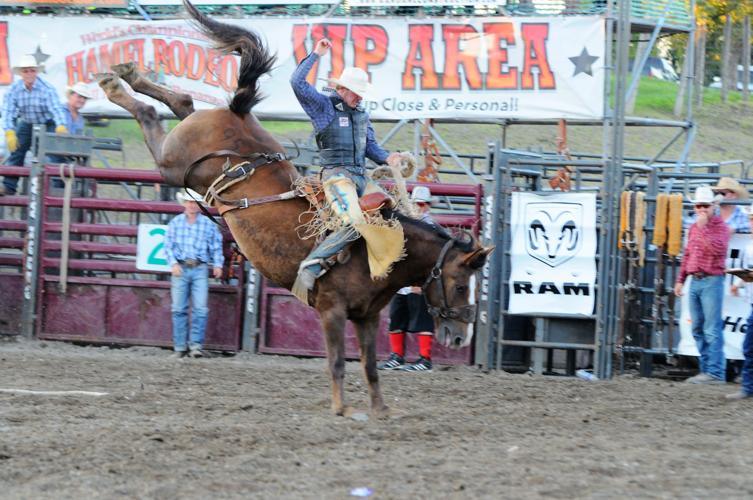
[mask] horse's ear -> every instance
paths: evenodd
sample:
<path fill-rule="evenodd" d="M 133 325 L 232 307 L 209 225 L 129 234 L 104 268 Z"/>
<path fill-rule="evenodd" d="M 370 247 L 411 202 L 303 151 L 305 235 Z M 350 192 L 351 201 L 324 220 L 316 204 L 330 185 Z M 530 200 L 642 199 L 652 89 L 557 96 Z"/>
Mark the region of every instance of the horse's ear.
<path fill-rule="evenodd" d="M 468 266 L 474 269 L 478 269 L 482 267 L 486 261 L 486 259 L 491 252 L 495 249 L 494 245 L 491 246 L 478 248 L 467 256 L 464 258 L 463 264 Z"/>

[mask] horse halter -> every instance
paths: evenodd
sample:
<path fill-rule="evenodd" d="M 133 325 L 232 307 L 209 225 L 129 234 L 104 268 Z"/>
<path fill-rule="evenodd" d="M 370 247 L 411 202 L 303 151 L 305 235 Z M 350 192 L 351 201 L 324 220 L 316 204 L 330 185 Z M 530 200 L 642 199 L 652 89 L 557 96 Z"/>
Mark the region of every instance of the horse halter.
<path fill-rule="evenodd" d="M 444 286 L 442 268 L 444 261 L 449 250 L 457 241 L 454 239 L 450 239 L 445 243 L 431 272 L 422 287 L 423 292 L 426 293 L 430 285 L 434 282 L 438 284 L 440 303 L 439 307 L 434 306 L 427 301 L 428 311 L 431 316 L 441 318 L 447 320 L 456 320 L 465 323 L 471 323 L 475 321 L 477 308 L 477 304 L 469 304 L 464 306 L 450 307 L 447 302 Z"/>

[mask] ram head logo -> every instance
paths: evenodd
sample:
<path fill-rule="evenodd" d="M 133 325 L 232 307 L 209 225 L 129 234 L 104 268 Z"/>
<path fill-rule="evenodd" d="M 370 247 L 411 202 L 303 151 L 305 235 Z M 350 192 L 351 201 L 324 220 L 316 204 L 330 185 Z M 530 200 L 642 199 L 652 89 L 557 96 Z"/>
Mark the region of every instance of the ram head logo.
<path fill-rule="evenodd" d="M 526 206 L 526 249 L 529 255 L 551 267 L 555 267 L 573 258 L 579 251 L 582 245 L 582 237 L 580 228 L 582 227 L 582 205 L 570 203 L 531 203 Z"/>

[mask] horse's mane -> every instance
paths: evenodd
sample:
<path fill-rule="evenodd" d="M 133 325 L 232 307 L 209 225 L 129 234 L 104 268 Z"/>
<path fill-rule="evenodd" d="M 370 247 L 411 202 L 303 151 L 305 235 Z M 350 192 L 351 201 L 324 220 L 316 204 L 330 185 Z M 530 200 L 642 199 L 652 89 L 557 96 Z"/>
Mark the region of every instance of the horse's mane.
<path fill-rule="evenodd" d="M 413 218 L 397 211 L 393 211 L 385 210 L 385 214 L 389 217 L 393 217 L 398 220 L 404 227 L 407 225 L 417 228 L 435 237 L 442 242 L 449 240 L 454 240 L 454 246 L 463 252 L 469 252 L 474 249 L 475 241 L 473 237 L 463 238 L 458 238 L 452 235 L 449 230 L 439 224 L 435 225 Z"/>
<path fill-rule="evenodd" d="M 185 8 L 193 19 L 191 23 L 201 32 L 214 41 L 214 47 L 221 52 L 227 54 L 233 53 L 240 56 L 240 65 L 238 77 L 237 88 L 228 106 L 231 111 L 240 115 L 248 114 L 253 107 L 263 98 L 258 92 L 258 79 L 263 75 L 270 72 L 276 60 L 276 56 L 269 53 L 262 40 L 257 34 L 237 26 L 218 22 L 206 16 L 187 0 L 183 0 Z"/>

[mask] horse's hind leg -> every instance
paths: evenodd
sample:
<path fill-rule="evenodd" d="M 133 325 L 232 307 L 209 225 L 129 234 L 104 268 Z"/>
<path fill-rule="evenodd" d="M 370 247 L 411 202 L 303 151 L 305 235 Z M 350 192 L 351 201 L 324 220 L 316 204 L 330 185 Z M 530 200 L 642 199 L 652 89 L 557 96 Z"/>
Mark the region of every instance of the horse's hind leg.
<path fill-rule="evenodd" d="M 361 363 L 369 387 L 370 403 L 372 414 L 377 417 L 382 417 L 387 416 L 389 409 L 385 404 L 380 390 L 376 359 L 376 337 L 380 318 L 376 316 L 365 320 L 353 321 L 360 347 Z"/>
<path fill-rule="evenodd" d="M 110 68 L 114 72 L 122 79 L 128 83 L 134 91 L 151 97 L 167 105 L 181 121 L 194 111 L 193 99 L 190 95 L 182 93 L 177 93 L 161 85 L 154 83 L 138 72 L 136 65 L 132 62 L 114 65 Z"/>
<path fill-rule="evenodd" d="M 162 127 L 159 122 L 158 116 L 154 107 L 146 104 L 135 99 L 125 91 L 117 75 L 111 74 L 100 75 L 99 84 L 104 91 L 110 101 L 120 106 L 133 115 L 140 125 L 144 134 L 145 141 L 157 164 L 162 166 L 162 146 L 166 135 Z"/>
<path fill-rule="evenodd" d="M 346 317 L 344 311 L 330 309 L 328 310 L 320 311 L 321 322 L 325 335 L 328 363 L 328 367 L 331 377 L 332 399 L 332 408 L 335 414 L 341 416 L 345 414 L 346 408 L 344 404 L 344 384 L 345 362 L 345 330 Z"/>

